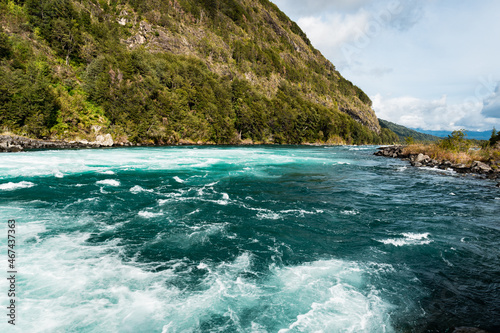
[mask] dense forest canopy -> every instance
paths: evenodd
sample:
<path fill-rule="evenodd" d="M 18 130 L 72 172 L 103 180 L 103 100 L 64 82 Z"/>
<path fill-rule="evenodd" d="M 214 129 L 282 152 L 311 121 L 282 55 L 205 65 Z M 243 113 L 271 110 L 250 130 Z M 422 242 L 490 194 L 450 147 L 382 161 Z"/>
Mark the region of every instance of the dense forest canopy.
<path fill-rule="evenodd" d="M 117 142 L 168 143 L 188 142 L 235 143 L 245 142 L 284 143 L 324 142 L 333 143 L 376 143 L 397 141 L 397 136 L 388 129 L 381 129 L 371 107 L 371 101 L 363 91 L 341 76 L 332 64 L 313 47 L 304 32 L 273 4 L 266 0 L 28 0 L 4 1 L 0 1 L 0 124 L 2 131 L 39 138 L 82 139 L 93 140 L 98 133 L 110 133 Z"/>

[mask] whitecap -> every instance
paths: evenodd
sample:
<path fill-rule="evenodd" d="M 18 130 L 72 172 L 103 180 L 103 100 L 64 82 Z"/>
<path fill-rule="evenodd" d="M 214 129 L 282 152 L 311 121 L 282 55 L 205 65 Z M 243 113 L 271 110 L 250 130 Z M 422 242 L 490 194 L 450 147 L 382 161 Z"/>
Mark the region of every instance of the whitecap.
<path fill-rule="evenodd" d="M 302 217 L 303 216 L 307 214 L 314 214 L 323 213 L 323 210 L 315 209 L 315 211 L 308 211 L 301 209 L 291 209 L 287 210 L 281 210 L 280 213 L 287 214 L 291 213 L 295 213 Z"/>
<path fill-rule="evenodd" d="M 354 215 L 358 215 L 359 213 L 358 211 L 354 210 L 342 210 L 340 213 L 343 215 L 349 215 L 353 216 Z"/>
<path fill-rule="evenodd" d="M 101 185 L 106 185 L 113 186 L 115 187 L 120 186 L 120 182 L 116 180 L 112 179 L 107 179 L 105 180 L 97 181 L 96 184 Z"/>
<path fill-rule="evenodd" d="M 55 177 L 58 178 L 63 178 L 64 176 L 64 174 L 62 172 L 58 171 L 57 170 L 54 174 Z"/>
<path fill-rule="evenodd" d="M 108 170 L 100 172 L 101 174 L 114 175 L 115 173 L 115 172 L 111 170 Z"/>
<path fill-rule="evenodd" d="M 449 168 L 443 169 L 441 169 L 437 167 L 431 167 L 423 166 L 425 167 L 420 167 L 421 170 L 433 171 L 436 172 L 448 174 L 455 174 L 458 173 L 454 170 Z"/>
<path fill-rule="evenodd" d="M 18 183 L 9 182 L 9 183 L 0 184 L 0 190 L 10 191 L 18 189 L 27 188 L 29 188 L 35 186 L 35 184 L 31 182 L 26 181 L 22 181 Z"/>
<path fill-rule="evenodd" d="M 428 238 L 428 236 L 431 234 L 427 233 L 402 233 L 402 235 L 410 239 L 418 240 Z"/>
<path fill-rule="evenodd" d="M 136 194 L 142 192 L 153 192 L 153 190 L 149 189 L 145 189 L 138 185 L 136 185 L 131 188 L 130 187 L 130 192 Z"/>
<path fill-rule="evenodd" d="M 145 218 L 151 218 L 161 216 L 164 214 L 161 212 L 156 213 L 148 211 L 139 211 L 138 215 Z"/>
<path fill-rule="evenodd" d="M 200 263 L 197 267 L 199 269 L 207 269 L 208 267 L 208 265 L 204 263 Z"/>
<path fill-rule="evenodd" d="M 258 218 L 261 219 L 265 219 L 276 220 L 281 218 L 283 217 L 279 214 L 274 212 L 269 212 L 263 213 L 265 212 L 259 212 L 257 215 Z"/>
<path fill-rule="evenodd" d="M 452 192 L 450 193 L 449 194 L 449 195 L 454 196 L 456 196 L 456 194 Z"/>
<path fill-rule="evenodd" d="M 174 176 L 173 178 L 176 182 L 181 183 L 183 183 L 186 182 L 177 176 Z"/>
<path fill-rule="evenodd" d="M 377 240 L 380 242 L 389 245 L 393 245 L 399 247 L 399 246 L 414 245 L 425 245 L 434 242 L 428 238 L 430 234 L 428 233 L 402 233 L 401 235 L 405 238 L 393 238 L 381 240 Z"/>
<path fill-rule="evenodd" d="M 197 209 L 191 212 L 186 214 L 187 216 L 195 214 L 201 211 L 199 210 L 201 209 Z"/>

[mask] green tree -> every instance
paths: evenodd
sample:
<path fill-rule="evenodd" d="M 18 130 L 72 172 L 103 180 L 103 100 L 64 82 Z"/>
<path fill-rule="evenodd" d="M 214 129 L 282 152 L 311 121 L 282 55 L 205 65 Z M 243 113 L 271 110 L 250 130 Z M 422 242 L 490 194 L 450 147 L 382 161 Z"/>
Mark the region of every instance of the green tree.
<path fill-rule="evenodd" d="M 440 141 L 439 145 L 441 148 L 449 150 L 458 152 L 461 151 L 467 151 L 470 146 L 470 145 L 466 139 L 465 139 L 467 135 L 465 129 L 460 129 L 462 130 L 456 130 L 451 133 L 448 137 Z"/>
<path fill-rule="evenodd" d="M 491 138 L 489 140 L 489 144 L 492 146 L 494 146 L 496 143 L 500 141 L 500 132 L 497 132 L 495 128 L 494 127 L 492 131 Z"/>

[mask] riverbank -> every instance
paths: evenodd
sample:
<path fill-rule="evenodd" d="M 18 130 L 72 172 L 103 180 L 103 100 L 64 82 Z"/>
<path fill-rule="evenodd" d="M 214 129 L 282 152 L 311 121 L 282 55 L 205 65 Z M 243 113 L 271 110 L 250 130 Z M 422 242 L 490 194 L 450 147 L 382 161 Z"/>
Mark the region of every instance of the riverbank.
<path fill-rule="evenodd" d="M 98 135 L 95 141 L 80 140 L 80 141 L 49 140 L 33 139 L 15 135 L 0 135 L 0 152 L 18 152 L 27 150 L 42 149 L 73 149 L 90 148 L 113 147 L 121 147 L 142 146 L 141 144 L 128 142 L 113 142 L 110 135 Z"/>
<path fill-rule="evenodd" d="M 378 148 L 379 150 L 373 155 L 393 158 L 397 158 L 409 161 L 412 166 L 417 167 L 425 167 L 436 168 L 444 170 L 452 170 L 461 174 L 474 174 L 486 178 L 500 180 L 500 161 L 490 159 L 489 161 L 483 161 L 463 158 L 461 164 L 461 160 L 454 160 L 442 159 L 432 155 L 430 156 L 422 152 L 416 152 L 406 146 L 387 146 Z M 500 187 L 500 183 L 496 186 Z"/>
<path fill-rule="evenodd" d="M 91 148 L 114 147 L 129 147 L 152 146 L 212 146 L 217 144 L 213 142 L 207 142 L 187 140 L 182 139 L 175 143 L 165 144 L 143 143 L 121 142 L 114 142 L 109 134 L 97 136 L 95 141 L 82 140 L 76 141 L 34 139 L 15 135 L 0 135 L 0 152 L 17 152 L 40 149 L 74 149 Z M 308 142 L 300 144 L 306 146 L 315 146 L 326 145 L 333 146 L 346 144 L 345 142 L 332 140 L 327 142 Z M 241 140 L 243 141 L 231 145 L 249 146 L 258 145 L 278 145 L 280 144 L 269 142 L 255 142 L 251 140 Z"/>

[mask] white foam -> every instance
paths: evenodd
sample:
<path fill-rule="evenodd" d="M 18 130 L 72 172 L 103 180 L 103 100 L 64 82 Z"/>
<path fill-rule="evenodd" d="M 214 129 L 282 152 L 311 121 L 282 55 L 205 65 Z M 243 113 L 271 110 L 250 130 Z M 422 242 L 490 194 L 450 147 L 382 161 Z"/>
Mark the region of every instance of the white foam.
<path fill-rule="evenodd" d="M 145 218 L 151 218 L 161 216 L 164 214 L 161 212 L 156 212 L 158 213 L 147 211 L 139 211 L 138 215 Z"/>
<path fill-rule="evenodd" d="M 153 192 L 153 190 L 149 189 L 145 189 L 138 185 L 136 185 L 131 188 L 130 187 L 130 192 L 136 194 L 142 192 Z"/>
<path fill-rule="evenodd" d="M 410 239 L 417 240 L 426 239 L 431 234 L 427 233 L 402 233 L 402 235 Z"/>
<path fill-rule="evenodd" d="M 101 185 L 115 186 L 114 187 L 120 186 L 120 182 L 117 180 L 111 179 L 107 179 L 105 180 L 97 181 L 96 184 Z"/>
<path fill-rule="evenodd" d="M 260 219 L 264 219 L 275 220 L 280 219 L 283 217 L 279 214 L 274 212 L 259 212 L 257 215 L 258 218 Z"/>
<path fill-rule="evenodd" d="M 373 147 L 353 147 L 348 149 L 351 151 L 360 151 L 369 150 L 373 150 Z"/>
<path fill-rule="evenodd" d="M 191 212 L 186 214 L 187 216 L 195 214 L 200 212 L 200 209 L 197 209 Z"/>
<path fill-rule="evenodd" d="M 454 170 L 449 168 L 443 169 L 441 169 L 437 167 L 431 167 L 426 166 L 418 168 L 422 170 L 432 171 L 440 173 L 449 174 L 456 174 L 458 173 Z"/>
<path fill-rule="evenodd" d="M 124 263 L 121 259 L 120 239 L 89 245 L 85 242 L 91 234 L 79 233 L 69 233 L 60 235 L 35 237 L 45 230 L 42 224 L 24 224 L 23 234 L 28 235 L 34 240 L 23 245 L 23 255 L 19 259 L 19 266 L 23 268 L 23 314 L 16 329 L 20 332 L 103 331 L 198 332 L 202 330 L 201 325 L 211 318 L 222 318 L 213 329 L 220 331 L 232 331 L 236 327 L 243 332 L 272 331 L 268 324 L 277 327 L 280 323 L 289 322 L 290 316 L 297 319 L 282 328 L 281 332 L 301 331 L 308 332 L 380 332 L 379 327 L 385 327 L 385 332 L 392 332 L 388 314 L 392 308 L 390 304 L 384 302 L 364 277 L 371 268 L 339 260 L 322 260 L 296 266 L 272 267 L 264 281 L 244 277 L 253 270 L 253 256 L 246 251 L 232 260 L 216 263 L 208 261 L 190 263 L 187 259 L 173 260 L 162 270 L 150 270 L 156 264 Z M 178 242 L 197 244 L 208 236 L 224 232 L 227 224 L 212 224 L 193 227 L 193 233 Z M 195 266 L 206 274 L 195 291 L 176 287 L 177 281 L 186 277 Z M 245 313 L 254 315 L 246 325 L 239 319 Z M 172 235 L 173 241 L 180 235 Z"/>
<path fill-rule="evenodd" d="M 399 246 L 414 245 L 425 245 L 434 242 L 428 238 L 430 234 L 428 233 L 402 233 L 401 235 L 405 238 L 392 238 L 383 240 L 379 240 L 379 242 L 392 245 L 399 247 Z"/>
<path fill-rule="evenodd" d="M 29 188 L 35 186 L 35 184 L 31 182 L 26 181 L 22 181 L 18 183 L 16 183 L 10 182 L 2 184 L 0 184 L 0 190 L 9 191 L 25 188 Z"/>
<path fill-rule="evenodd" d="M 58 178 L 63 178 L 64 176 L 64 174 L 59 171 L 56 171 L 54 174 L 55 177 Z"/>
<path fill-rule="evenodd" d="M 357 215 L 360 213 L 356 210 L 342 210 L 340 213 L 343 215 L 349 215 L 354 216 L 352 215 Z"/>
<path fill-rule="evenodd" d="M 278 269 L 276 274 L 279 280 L 283 285 L 279 292 L 285 295 L 279 296 L 297 307 L 298 313 L 295 321 L 288 326 L 279 330 L 280 333 L 295 332 L 380 332 L 393 332 L 388 313 L 392 306 L 381 299 L 376 290 L 367 288 L 363 277 L 364 269 L 357 264 L 336 260 L 325 260 L 288 268 Z"/>
<path fill-rule="evenodd" d="M 199 269 L 207 269 L 208 267 L 208 265 L 204 263 L 200 263 L 197 267 Z"/>
<path fill-rule="evenodd" d="M 113 175 L 116 173 L 114 171 L 110 170 L 105 170 L 107 171 L 103 171 L 99 172 L 102 174 Z"/>
<path fill-rule="evenodd" d="M 177 176 L 174 176 L 173 178 L 176 182 L 181 183 L 183 183 L 186 182 Z"/>
<path fill-rule="evenodd" d="M 196 151 L 183 148 L 165 147 L 156 149 L 153 155 L 148 149 L 120 149 L 110 150 L 106 149 L 84 150 L 45 151 L 27 152 L 23 154 L 14 154 L 3 157 L 0 161 L 0 170 L 3 177 L 30 177 L 54 175 L 54 170 L 57 170 L 66 176 L 74 174 L 92 173 L 111 174 L 119 170 L 155 170 L 182 171 L 188 168 L 206 168 L 217 164 L 238 165 L 236 172 L 248 172 L 257 177 L 279 177 L 279 175 L 270 175 L 267 169 L 270 165 L 276 166 L 294 163 L 304 163 L 308 165 L 332 165 L 332 155 L 312 157 L 306 154 L 298 153 L 293 156 L 286 153 L 271 153 L 270 150 L 256 147 L 250 147 L 239 149 L 200 149 Z M 345 159 L 338 162 L 342 163 L 350 161 Z"/>
<path fill-rule="evenodd" d="M 316 209 L 315 211 L 308 211 L 301 209 L 290 209 L 288 210 L 281 210 L 280 213 L 288 214 L 289 213 L 293 213 L 298 214 L 301 216 L 303 216 L 307 214 L 314 214 L 323 213 L 323 210 Z"/>

